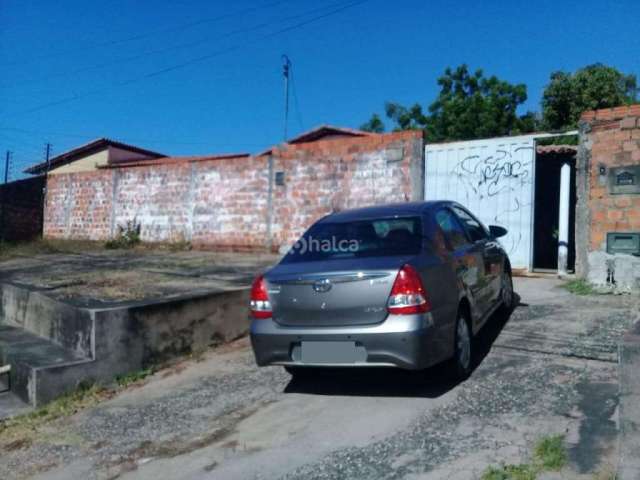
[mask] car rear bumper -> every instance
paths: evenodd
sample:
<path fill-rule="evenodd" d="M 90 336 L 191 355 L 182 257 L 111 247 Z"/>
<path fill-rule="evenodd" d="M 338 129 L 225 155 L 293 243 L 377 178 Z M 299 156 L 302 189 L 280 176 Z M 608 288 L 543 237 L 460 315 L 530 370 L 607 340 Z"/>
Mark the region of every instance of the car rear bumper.
<path fill-rule="evenodd" d="M 251 327 L 251 341 L 257 364 L 261 366 L 272 365 L 337 367 L 372 367 L 376 366 L 395 367 L 412 370 L 425 368 L 435 363 L 435 349 L 431 344 L 435 339 L 433 323 L 431 313 L 416 315 L 390 315 L 383 323 L 372 325 L 329 327 L 293 327 L 283 326 L 270 319 L 253 320 Z M 332 362 L 329 358 L 321 363 L 303 363 L 299 355 L 301 343 L 306 341 L 321 342 L 354 342 L 360 351 L 364 350 L 363 360 L 347 363 Z"/>

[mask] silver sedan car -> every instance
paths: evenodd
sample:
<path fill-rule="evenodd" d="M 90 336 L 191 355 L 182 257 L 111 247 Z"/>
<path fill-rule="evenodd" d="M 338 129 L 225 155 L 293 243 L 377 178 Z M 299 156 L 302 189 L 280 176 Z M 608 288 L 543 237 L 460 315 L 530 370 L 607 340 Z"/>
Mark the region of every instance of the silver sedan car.
<path fill-rule="evenodd" d="M 283 365 L 291 374 L 308 373 L 315 367 L 354 367 L 385 366 L 413 370 L 423 369 L 447 360 L 454 375 L 466 377 L 472 369 L 473 337 L 498 307 L 512 308 L 514 300 L 510 263 L 507 254 L 497 239 L 507 232 L 500 226 L 486 227 L 461 205 L 447 201 L 396 204 L 355 209 L 327 215 L 312 226 L 274 268 L 256 278 L 252 286 L 250 306 L 252 346 L 258 366 Z"/>

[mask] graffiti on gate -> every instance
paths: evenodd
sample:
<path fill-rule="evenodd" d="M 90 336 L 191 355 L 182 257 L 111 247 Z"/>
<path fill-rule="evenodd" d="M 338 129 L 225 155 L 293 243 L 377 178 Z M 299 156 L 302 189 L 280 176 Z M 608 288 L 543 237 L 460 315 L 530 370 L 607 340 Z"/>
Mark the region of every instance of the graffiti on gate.
<path fill-rule="evenodd" d="M 509 219 L 519 214 L 520 210 L 531 205 L 529 198 L 519 198 L 524 186 L 532 183 L 532 161 L 520 160 L 531 156 L 522 154 L 523 150 L 533 151 L 533 146 L 522 146 L 509 151 L 501 149 L 493 150 L 486 155 L 469 155 L 465 157 L 456 164 L 451 173 L 459 178 L 462 189 L 469 205 L 476 203 L 479 211 L 484 210 L 479 204 L 486 202 L 493 205 L 492 198 L 499 196 L 503 196 L 499 203 L 501 207 L 493 219 L 494 223 L 500 225 L 508 225 Z M 519 232 L 511 232 L 505 239 L 507 252 L 512 253 L 519 249 L 523 234 Z"/>
<path fill-rule="evenodd" d="M 514 190 L 518 187 L 531 182 L 530 166 L 532 162 L 523 162 L 514 158 L 514 153 L 524 150 L 533 150 L 532 146 L 516 148 L 513 153 L 505 150 L 497 150 L 491 154 L 483 157 L 479 155 L 469 155 L 456 164 L 452 172 L 460 178 L 468 193 L 480 200 Z"/>

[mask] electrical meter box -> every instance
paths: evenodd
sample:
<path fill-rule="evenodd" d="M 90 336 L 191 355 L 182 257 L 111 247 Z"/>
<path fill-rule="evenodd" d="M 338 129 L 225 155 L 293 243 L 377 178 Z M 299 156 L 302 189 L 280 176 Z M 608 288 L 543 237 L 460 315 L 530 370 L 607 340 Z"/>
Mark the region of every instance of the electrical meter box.
<path fill-rule="evenodd" d="M 629 166 L 611 168 L 609 171 L 609 192 L 612 194 L 640 194 L 640 165 L 633 165 Z"/>
<path fill-rule="evenodd" d="M 630 233 L 625 233 L 611 232 L 607 234 L 607 253 L 612 254 L 618 254 L 620 253 L 640 256 L 640 232 Z"/>

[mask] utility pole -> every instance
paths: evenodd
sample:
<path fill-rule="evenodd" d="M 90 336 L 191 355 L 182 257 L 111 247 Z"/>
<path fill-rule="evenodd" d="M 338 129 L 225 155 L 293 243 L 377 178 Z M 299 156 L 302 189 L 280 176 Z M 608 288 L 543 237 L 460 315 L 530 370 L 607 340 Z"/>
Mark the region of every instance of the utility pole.
<path fill-rule="evenodd" d="M 50 168 L 50 164 L 51 144 L 47 142 L 45 145 L 45 159 L 47 166 L 46 172 L 48 173 Z"/>
<path fill-rule="evenodd" d="M 45 145 L 45 153 L 46 171 L 44 177 L 44 184 L 42 190 L 42 197 L 41 202 L 42 210 L 41 229 L 43 235 L 44 233 L 44 225 L 46 209 L 46 202 L 48 183 L 48 177 L 50 169 L 50 163 L 51 149 L 52 145 L 48 141 Z"/>
<path fill-rule="evenodd" d="M 4 241 L 6 240 L 5 222 L 6 218 L 6 195 L 7 185 L 9 177 L 9 170 L 11 158 L 12 153 L 7 149 L 5 158 L 4 181 L 1 198 L 2 204 L 2 209 L 0 215 L 0 224 L 1 240 Z"/>
<path fill-rule="evenodd" d="M 284 141 L 287 142 L 288 132 L 288 124 L 289 102 L 289 74 L 292 64 L 289 58 L 285 53 L 282 56 L 283 65 L 284 87 L 285 98 L 284 111 Z"/>
<path fill-rule="evenodd" d="M 12 152 L 8 151 L 6 152 L 5 163 L 4 178 L 4 182 L 5 186 L 8 182 L 9 176 L 9 170 Z"/>

